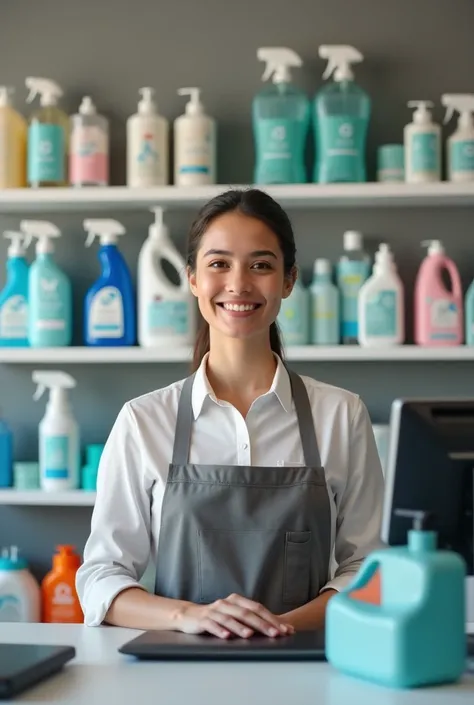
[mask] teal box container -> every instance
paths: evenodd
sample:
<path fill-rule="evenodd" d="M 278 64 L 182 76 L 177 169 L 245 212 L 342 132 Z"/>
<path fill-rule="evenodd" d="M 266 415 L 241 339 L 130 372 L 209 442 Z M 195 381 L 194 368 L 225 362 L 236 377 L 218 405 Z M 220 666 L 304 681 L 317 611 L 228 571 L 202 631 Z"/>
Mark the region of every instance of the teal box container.
<path fill-rule="evenodd" d="M 377 181 L 382 182 L 390 183 L 397 182 L 405 182 L 404 151 L 404 145 L 400 144 L 387 144 L 379 147 L 377 154 Z"/>
<path fill-rule="evenodd" d="M 13 468 L 13 485 L 16 490 L 40 490 L 39 469 L 39 462 L 31 462 L 19 461 L 14 463 Z"/>
<path fill-rule="evenodd" d="M 86 491 L 96 491 L 97 477 L 101 456 L 104 448 L 104 444 L 91 444 L 86 446 L 85 452 L 86 458 L 86 464 L 82 467 L 81 474 L 81 488 Z"/>

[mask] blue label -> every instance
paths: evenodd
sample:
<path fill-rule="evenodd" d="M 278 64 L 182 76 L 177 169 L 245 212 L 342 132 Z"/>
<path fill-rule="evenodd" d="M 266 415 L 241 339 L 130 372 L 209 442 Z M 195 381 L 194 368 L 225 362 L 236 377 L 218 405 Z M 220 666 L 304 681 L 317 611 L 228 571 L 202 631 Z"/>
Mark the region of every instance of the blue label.
<path fill-rule="evenodd" d="M 438 138 L 437 134 L 431 133 L 415 133 L 412 137 L 412 172 L 434 172 L 438 171 L 439 167 Z"/>
<path fill-rule="evenodd" d="M 324 182 L 330 181 L 357 182 L 365 180 L 364 151 L 366 128 L 366 120 L 362 118 L 356 118 L 349 116 L 326 116 L 318 122 L 318 161 L 320 166 L 319 181 Z"/>
<path fill-rule="evenodd" d="M 44 124 L 35 122 L 29 126 L 28 141 L 28 183 L 45 182 L 60 182 L 65 180 L 65 148 L 64 131 L 62 127 L 57 125 Z"/>
<path fill-rule="evenodd" d="M 360 259 L 352 261 L 348 260 L 340 263 L 338 266 L 337 275 L 338 286 L 341 294 L 341 336 L 344 338 L 356 338 L 358 334 L 358 297 L 361 286 L 367 278 L 369 271 L 368 263 Z"/>
<path fill-rule="evenodd" d="M 184 335 L 188 333 L 190 324 L 189 317 L 189 303 L 184 301 L 177 301 L 157 300 L 150 303 L 148 309 L 148 324 L 150 335 Z"/>
<path fill-rule="evenodd" d="M 464 140 L 451 143 L 451 172 L 474 172 L 474 140 Z"/>
<path fill-rule="evenodd" d="M 300 135 L 303 127 L 295 121 L 282 118 L 277 119 L 259 119 L 256 125 L 256 137 L 259 160 L 257 183 L 293 183 L 306 181 L 304 170 L 304 165 L 298 165 L 297 160 L 301 160 L 300 151 Z"/>
<path fill-rule="evenodd" d="M 191 166 L 183 166 L 179 168 L 179 172 L 183 174 L 210 174 L 210 167 L 203 165 L 193 165 Z"/>
<path fill-rule="evenodd" d="M 372 337 L 392 337 L 396 336 L 397 330 L 397 301 L 396 292 L 392 290 L 387 290 L 378 292 L 367 299 L 365 307 L 366 321 L 366 335 Z"/>
<path fill-rule="evenodd" d="M 69 476 L 69 436 L 47 436 L 44 441 L 44 477 L 50 479 L 67 479 Z"/>

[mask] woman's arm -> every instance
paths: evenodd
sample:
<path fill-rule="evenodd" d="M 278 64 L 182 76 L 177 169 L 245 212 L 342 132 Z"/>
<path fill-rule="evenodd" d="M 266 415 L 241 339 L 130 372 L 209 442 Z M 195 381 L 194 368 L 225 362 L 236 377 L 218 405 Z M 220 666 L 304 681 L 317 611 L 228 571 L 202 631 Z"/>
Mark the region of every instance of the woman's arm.
<path fill-rule="evenodd" d="M 120 592 L 113 601 L 105 616 L 105 622 L 112 625 L 147 630 L 174 630 L 179 628 L 185 608 L 190 604 L 184 601 L 153 595 L 141 589 L 131 587 Z"/>

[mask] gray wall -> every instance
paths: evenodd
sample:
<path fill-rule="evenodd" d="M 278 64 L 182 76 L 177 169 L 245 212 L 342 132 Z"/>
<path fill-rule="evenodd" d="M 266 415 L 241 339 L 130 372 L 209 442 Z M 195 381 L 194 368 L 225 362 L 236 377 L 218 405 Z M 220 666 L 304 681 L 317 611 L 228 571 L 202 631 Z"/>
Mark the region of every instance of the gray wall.
<path fill-rule="evenodd" d="M 176 93 L 178 86 L 201 85 L 207 109 L 219 122 L 219 182 L 247 183 L 252 180 L 253 152 L 249 115 L 252 97 L 259 88 L 263 67 L 256 59 L 257 46 L 287 44 L 305 59 L 305 67 L 294 76 L 312 94 L 321 84 L 322 63 L 316 52 L 320 43 L 352 43 L 366 55 L 365 63 L 357 68 L 357 78 L 374 99 L 368 149 L 371 179 L 374 175 L 376 145 L 402 139 L 402 126 L 411 119 L 406 100 L 424 98 L 436 101 L 436 118 L 441 121 L 440 93 L 472 91 L 474 4 L 469 0 L 359 0 L 292 0 L 242 0 L 238 3 L 182 0 L 134 0 L 84 0 L 80 2 L 11 0 L 2 4 L 0 28 L 0 82 L 17 86 L 16 105 L 26 113 L 24 77 L 33 74 L 53 77 L 65 88 L 64 109 L 75 112 L 83 94 L 91 94 L 101 110 L 112 122 L 112 183 L 124 183 L 125 120 L 136 109 L 137 89 L 144 85 L 156 86 L 160 111 L 171 120 L 182 112 L 184 102 Z M 409 334 L 411 338 L 412 283 L 422 255 L 420 240 L 441 237 L 460 267 L 465 287 L 474 276 L 472 209 L 381 209 L 292 211 L 300 262 L 307 280 L 315 256 L 338 257 L 345 228 L 361 228 L 372 251 L 381 240 L 391 243 L 406 285 Z M 392 399 L 399 395 L 474 395 L 474 369 L 472 363 L 295 363 L 295 370 L 360 393 L 368 406 L 374 422 L 387 422 Z M 186 375 L 186 366 L 174 364 L 113 366 L 74 365 L 68 368 L 80 384 L 73 397 L 84 443 L 103 442 L 123 401 Z M 0 545 L 15 540 L 40 575 L 48 568 L 55 543 L 74 542 L 81 550 L 89 530 L 90 508 L 17 508 L 0 506 Z M 44 401 L 32 402 L 31 367 L 0 364 L 0 404 L 15 433 L 16 459 L 36 458 L 37 426 L 44 412 Z M 73 279 L 75 294 L 75 343 L 81 344 L 82 298 L 98 271 L 94 252 L 83 248 L 82 214 L 49 216 L 65 231 L 57 252 L 57 260 Z M 145 212 L 128 214 L 122 218 L 128 232 L 123 250 L 133 271 L 151 216 Z M 168 219 L 179 246 L 183 249 L 192 211 L 171 213 Z M 18 217 L 0 217 L 0 229 L 18 226 Z M 0 242 L 0 286 L 4 283 L 5 244 Z"/>

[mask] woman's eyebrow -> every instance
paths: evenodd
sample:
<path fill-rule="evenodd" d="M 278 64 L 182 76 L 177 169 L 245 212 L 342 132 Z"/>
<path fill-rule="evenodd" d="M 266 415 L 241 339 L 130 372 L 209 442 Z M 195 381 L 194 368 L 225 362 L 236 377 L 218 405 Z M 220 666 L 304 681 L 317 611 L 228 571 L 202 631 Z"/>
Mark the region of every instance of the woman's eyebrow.
<path fill-rule="evenodd" d="M 249 256 L 253 257 L 264 256 L 270 256 L 276 259 L 278 258 L 275 253 L 269 250 L 257 250 L 250 253 L 249 252 Z M 211 249 L 206 252 L 204 256 L 217 255 L 232 256 L 233 254 L 230 250 Z"/>

